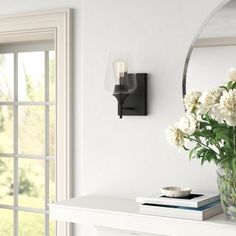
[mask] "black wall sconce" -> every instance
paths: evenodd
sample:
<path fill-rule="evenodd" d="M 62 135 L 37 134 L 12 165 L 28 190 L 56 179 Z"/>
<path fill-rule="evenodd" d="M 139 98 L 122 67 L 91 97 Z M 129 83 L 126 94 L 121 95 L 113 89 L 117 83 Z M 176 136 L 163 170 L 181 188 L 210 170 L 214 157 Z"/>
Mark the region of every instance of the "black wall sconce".
<path fill-rule="evenodd" d="M 106 75 L 113 78 L 106 78 L 107 82 L 105 85 L 107 84 L 106 88 L 111 88 L 107 90 L 112 91 L 112 95 L 117 99 L 118 103 L 118 114 L 120 118 L 127 115 L 132 116 L 136 115 L 137 116 L 147 116 L 147 73 L 140 73 L 136 74 L 132 73 L 128 73 L 128 61 L 120 59 L 116 59 L 108 66 L 112 67 L 113 75 Z"/>

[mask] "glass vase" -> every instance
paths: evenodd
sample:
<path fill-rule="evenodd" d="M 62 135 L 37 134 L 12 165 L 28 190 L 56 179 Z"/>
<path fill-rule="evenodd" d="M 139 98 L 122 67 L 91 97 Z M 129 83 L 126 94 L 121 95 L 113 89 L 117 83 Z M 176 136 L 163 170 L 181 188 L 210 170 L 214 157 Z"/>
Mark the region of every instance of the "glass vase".
<path fill-rule="evenodd" d="M 222 207 L 224 212 L 227 217 L 235 221 L 236 221 L 236 177 L 235 173 L 233 174 L 231 170 L 219 168 L 217 171 L 217 180 L 219 192 L 220 194 Z"/>

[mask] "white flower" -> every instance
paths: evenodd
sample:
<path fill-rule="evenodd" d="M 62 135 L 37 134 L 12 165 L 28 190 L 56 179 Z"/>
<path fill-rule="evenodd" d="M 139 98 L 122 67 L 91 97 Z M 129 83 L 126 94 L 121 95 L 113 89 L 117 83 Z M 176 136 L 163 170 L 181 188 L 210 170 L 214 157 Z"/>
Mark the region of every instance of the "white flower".
<path fill-rule="evenodd" d="M 198 127 L 198 123 L 199 124 L 196 118 L 193 114 L 189 113 L 187 114 L 181 118 L 178 124 L 178 127 L 182 132 L 187 134 L 190 135 L 196 131 Z"/>
<path fill-rule="evenodd" d="M 203 93 L 199 99 L 199 102 L 206 107 L 209 108 L 213 105 L 217 104 L 218 102 L 219 104 L 220 98 L 221 97 L 223 93 L 223 89 L 219 88 L 215 89 L 211 89 L 204 92 Z"/>
<path fill-rule="evenodd" d="M 231 81 L 235 81 L 236 83 L 236 69 L 234 68 L 230 68 L 230 70 L 228 70 L 228 80 Z"/>
<path fill-rule="evenodd" d="M 232 116 L 225 117 L 225 119 L 226 123 L 230 126 L 236 126 L 236 115 Z"/>
<path fill-rule="evenodd" d="M 199 99 L 201 95 L 201 92 L 197 91 L 193 91 L 185 95 L 184 100 L 184 104 L 187 111 L 192 111 L 194 109 L 199 108 Z"/>
<path fill-rule="evenodd" d="M 232 89 L 228 91 L 224 91 L 222 96 L 220 100 L 220 109 L 219 109 L 224 118 L 224 119 L 228 125 L 232 126 L 236 126 L 236 91 L 234 88 L 232 91 Z"/>
<path fill-rule="evenodd" d="M 216 104 L 218 105 L 212 106 L 212 107 L 209 113 L 210 113 L 210 114 L 218 123 L 222 123 L 224 119 L 224 117 L 221 111 L 221 107 L 220 104 Z"/>
<path fill-rule="evenodd" d="M 202 93 L 201 97 L 199 98 L 200 106 L 199 111 L 200 109 L 200 114 L 205 114 L 203 113 L 209 112 L 211 113 L 214 108 L 215 105 L 219 104 L 220 98 L 221 97 L 223 93 L 223 89 L 222 88 L 219 88 L 215 89 L 211 89 L 206 91 Z"/>
<path fill-rule="evenodd" d="M 222 96 L 220 100 L 220 104 L 222 108 L 223 113 L 227 115 L 234 115 L 236 112 L 236 89 L 232 89 L 228 91 L 224 91 Z"/>
<path fill-rule="evenodd" d="M 183 147 L 184 143 L 184 133 L 178 128 L 174 126 L 171 126 L 166 129 L 166 135 L 168 142 L 172 145 L 177 147 L 181 149 Z"/>

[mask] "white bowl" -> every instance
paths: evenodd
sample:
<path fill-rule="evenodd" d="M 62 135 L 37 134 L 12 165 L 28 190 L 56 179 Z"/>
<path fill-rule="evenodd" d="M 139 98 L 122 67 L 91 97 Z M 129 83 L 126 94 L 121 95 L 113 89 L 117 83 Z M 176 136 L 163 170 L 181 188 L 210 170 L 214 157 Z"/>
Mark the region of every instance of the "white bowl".
<path fill-rule="evenodd" d="M 161 193 L 166 196 L 169 197 L 185 197 L 190 195 L 191 191 L 191 189 L 190 188 L 182 187 L 164 187 L 162 188 L 161 189 Z"/>

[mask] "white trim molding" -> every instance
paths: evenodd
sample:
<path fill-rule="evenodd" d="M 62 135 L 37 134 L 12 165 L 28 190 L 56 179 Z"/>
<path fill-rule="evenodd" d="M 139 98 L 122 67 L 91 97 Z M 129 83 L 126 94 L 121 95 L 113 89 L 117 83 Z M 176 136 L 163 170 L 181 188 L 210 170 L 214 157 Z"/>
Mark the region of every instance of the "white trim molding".
<path fill-rule="evenodd" d="M 56 175 L 57 183 L 57 202 L 71 198 L 72 188 L 71 179 L 72 175 L 71 170 L 71 29 L 70 31 L 71 23 L 71 13 L 70 9 L 61 9 L 59 10 L 55 10 L 43 12 L 37 12 L 0 17 L 0 44 L 19 43 L 41 41 L 53 39 L 55 43 L 56 58 L 57 98 L 56 103 L 57 119 L 56 123 L 57 139 L 56 147 L 57 153 L 57 171 Z M 69 224 L 63 223 L 57 223 L 57 236 L 71 236 L 71 228 Z"/>

